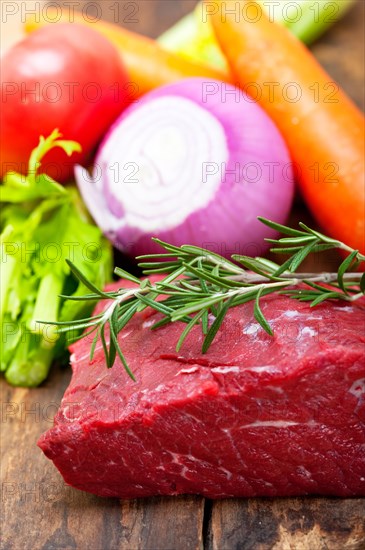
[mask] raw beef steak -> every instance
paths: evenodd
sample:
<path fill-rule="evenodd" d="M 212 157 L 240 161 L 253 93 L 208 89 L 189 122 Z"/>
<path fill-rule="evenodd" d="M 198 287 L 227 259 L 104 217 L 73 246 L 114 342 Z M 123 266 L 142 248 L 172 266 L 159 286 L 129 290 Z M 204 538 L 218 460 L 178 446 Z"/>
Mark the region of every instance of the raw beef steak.
<path fill-rule="evenodd" d="M 97 346 L 94 360 L 89 362 L 90 338 L 74 345 L 71 359 L 73 375 L 52 428 L 39 439 L 39 446 L 55 464 L 69 485 L 99 495 L 127 498 L 194 493 L 213 498 L 230 497 L 309 495 L 365 496 L 365 301 L 349 305 L 344 302 L 325 303 L 314 308 L 286 297 L 272 295 L 262 299 L 262 308 L 274 331 L 274 337 L 268 336 L 254 320 L 252 303 L 231 309 L 208 354 L 201 354 L 202 335 L 198 327 L 190 333 L 180 353 L 174 351 L 184 325 L 175 322 L 154 332 L 149 329 L 159 315 L 147 310 L 135 317 L 119 336 L 121 346 L 137 381 L 128 378 L 119 360 L 110 371 L 106 368 L 101 344 Z"/>

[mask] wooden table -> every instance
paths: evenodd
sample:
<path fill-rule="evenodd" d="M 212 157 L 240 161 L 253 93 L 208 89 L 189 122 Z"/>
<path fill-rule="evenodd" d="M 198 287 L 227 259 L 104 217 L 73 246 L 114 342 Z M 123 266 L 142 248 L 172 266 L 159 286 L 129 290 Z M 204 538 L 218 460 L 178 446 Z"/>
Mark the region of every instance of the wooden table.
<path fill-rule="evenodd" d="M 98 498 L 67 487 L 56 470 L 35 445 L 40 434 L 51 427 L 53 417 L 70 378 L 70 370 L 54 368 L 48 381 L 38 389 L 11 388 L 3 380 L 1 384 L 2 400 L 1 419 L 2 441 L 1 455 L 2 493 L 2 538 L 1 549 L 6 550 L 56 550 L 60 549 L 103 550 L 241 550 L 249 549 L 320 550 L 365 549 L 365 499 L 298 498 L 282 499 L 243 499 L 211 501 L 199 497 L 157 498 L 134 501 L 122 501 Z M 363 40 L 364 2 L 359 0 L 358 5 L 313 48 L 314 53 L 332 75 L 363 109 Z M 161 32 L 192 7 L 196 2 L 188 0 L 134 1 L 137 6 L 137 23 L 130 23 L 130 27 L 154 36 Z M 330 257 L 321 263 L 316 259 L 305 268 L 333 270 L 336 259 Z M 106 18 L 112 19 L 110 7 L 114 2 L 103 1 L 99 3 Z M 308 213 L 295 211 L 294 216 L 308 219 Z"/>

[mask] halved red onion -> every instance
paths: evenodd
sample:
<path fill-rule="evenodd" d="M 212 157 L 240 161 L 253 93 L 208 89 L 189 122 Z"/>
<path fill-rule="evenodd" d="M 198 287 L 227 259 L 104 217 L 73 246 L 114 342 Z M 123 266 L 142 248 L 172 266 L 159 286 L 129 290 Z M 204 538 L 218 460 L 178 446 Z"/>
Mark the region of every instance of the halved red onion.
<path fill-rule="evenodd" d="M 263 238 L 274 235 L 269 229 L 257 221 L 257 216 L 263 216 L 280 223 L 285 222 L 292 203 L 294 189 L 293 172 L 288 151 L 282 137 L 274 124 L 257 104 L 240 90 L 223 82 L 193 78 L 163 87 L 148 94 L 124 112 L 111 128 L 98 151 L 92 177 L 81 167 L 76 167 L 76 179 L 85 202 L 96 222 L 114 245 L 126 253 L 136 256 L 160 250 L 151 240 L 152 235 L 176 245 L 192 244 L 212 250 L 226 256 L 236 253 L 262 256 L 266 248 Z"/>

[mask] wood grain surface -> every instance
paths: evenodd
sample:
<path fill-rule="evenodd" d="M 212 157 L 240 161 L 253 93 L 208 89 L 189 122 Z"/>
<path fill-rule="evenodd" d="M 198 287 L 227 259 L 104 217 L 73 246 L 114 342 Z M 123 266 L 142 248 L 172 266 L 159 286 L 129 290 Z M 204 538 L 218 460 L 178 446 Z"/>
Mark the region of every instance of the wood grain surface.
<path fill-rule="evenodd" d="M 90 550 L 260 550 L 268 549 L 287 550 L 365 550 L 365 499 L 296 498 L 286 499 L 244 499 L 208 501 L 199 497 L 159 498 L 124 501 L 100 498 L 68 488 L 57 471 L 35 445 L 40 434 L 51 427 L 53 418 L 71 375 L 69 369 L 62 369 L 55 366 L 49 379 L 39 388 L 30 390 L 10 387 L 1 379 L 1 550 L 50 550 L 67 549 Z M 360 106 L 364 106 L 363 78 L 364 58 L 364 2 L 359 0 L 355 8 L 321 40 L 313 48 L 314 53 L 331 74 Z M 119 10 L 125 17 L 131 4 L 138 6 L 134 22 L 118 21 L 138 31 L 155 37 L 195 5 L 194 0 L 146 0 L 137 2 L 119 2 Z M 333 270 L 338 262 L 336 257 L 330 256 L 323 260 L 314 257 L 304 268 L 318 271 L 325 269 Z M 99 4 L 106 19 L 113 20 L 112 6 L 117 2 L 103 1 Z M 297 210 L 292 217 L 309 219 L 307 213 Z"/>
<path fill-rule="evenodd" d="M 365 548 L 364 499 L 333 499 L 308 497 L 307 498 L 272 499 L 224 500 L 214 503 L 211 517 L 207 547 L 211 550 L 253 550 L 291 550 L 356 549 Z"/>

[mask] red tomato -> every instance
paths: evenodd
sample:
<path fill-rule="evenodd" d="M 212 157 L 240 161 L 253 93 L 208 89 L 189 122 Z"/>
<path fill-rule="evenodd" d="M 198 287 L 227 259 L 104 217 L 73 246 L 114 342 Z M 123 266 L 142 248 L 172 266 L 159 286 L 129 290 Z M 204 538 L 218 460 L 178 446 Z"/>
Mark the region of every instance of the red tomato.
<path fill-rule="evenodd" d="M 74 163 L 86 165 L 90 162 L 93 153 L 102 136 L 128 103 L 128 75 L 114 46 L 102 35 L 86 26 L 74 24 L 59 24 L 52 26 L 47 26 L 33 33 L 6 53 L 1 61 L 1 95 L 0 138 L 1 178 L 9 170 L 26 173 L 28 160 L 32 149 L 38 145 L 40 135 L 47 136 L 57 127 L 65 139 L 73 139 L 82 145 L 82 153 L 73 155 L 70 159 L 61 149 L 52 150 L 44 159 L 43 170 L 58 181 L 65 181 L 73 176 Z"/>

